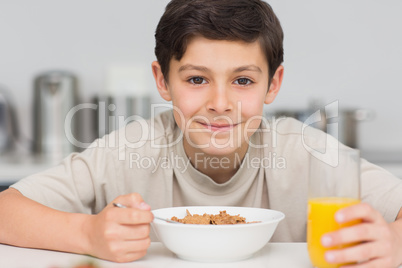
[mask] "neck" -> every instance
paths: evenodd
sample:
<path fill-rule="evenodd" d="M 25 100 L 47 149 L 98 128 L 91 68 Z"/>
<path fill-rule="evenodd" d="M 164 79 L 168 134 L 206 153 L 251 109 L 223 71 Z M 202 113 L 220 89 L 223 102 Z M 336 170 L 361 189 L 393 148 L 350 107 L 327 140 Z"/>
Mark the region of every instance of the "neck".
<path fill-rule="evenodd" d="M 247 152 L 248 148 L 248 144 L 239 148 L 229 155 L 211 155 L 196 149 L 195 149 L 189 144 L 184 140 L 184 144 L 183 142 L 185 152 L 191 163 L 195 169 L 208 176 L 217 183 L 221 184 L 226 182 L 230 180 L 239 168 Z"/>

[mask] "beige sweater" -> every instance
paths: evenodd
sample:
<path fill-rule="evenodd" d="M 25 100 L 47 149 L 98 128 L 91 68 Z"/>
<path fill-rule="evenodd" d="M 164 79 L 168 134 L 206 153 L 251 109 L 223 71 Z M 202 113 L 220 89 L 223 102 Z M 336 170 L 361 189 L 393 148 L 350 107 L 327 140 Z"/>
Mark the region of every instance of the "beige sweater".
<path fill-rule="evenodd" d="M 302 123 L 293 119 L 286 119 L 270 125 L 262 125 L 263 132 L 256 132 L 251 139 L 252 143 L 261 146 L 250 146 L 241 167 L 227 183 L 218 184 L 192 166 L 184 152 L 180 130 L 175 123 L 172 112 L 167 111 L 146 122 L 133 122 L 121 130 L 106 136 L 96 141 L 84 152 L 71 154 L 59 165 L 41 173 L 30 176 L 12 185 L 24 195 L 45 205 L 63 211 L 85 213 L 98 213 L 117 196 L 133 192 L 140 193 L 146 202 L 154 209 L 175 206 L 202 205 L 218 205 L 260 207 L 282 211 L 287 216 L 279 225 L 271 241 L 295 242 L 306 241 L 307 187 L 308 154 L 305 145 L 314 146 L 326 139 L 334 140 L 323 132 L 310 128 L 305 136 L 301 135 Z M 380 212 L 389 223 L 394 220 L 402 205 L 402 181 L 381 168 L 362 159 L 361 169 L 362 191 L 362 200 L 369 203 Z"/>

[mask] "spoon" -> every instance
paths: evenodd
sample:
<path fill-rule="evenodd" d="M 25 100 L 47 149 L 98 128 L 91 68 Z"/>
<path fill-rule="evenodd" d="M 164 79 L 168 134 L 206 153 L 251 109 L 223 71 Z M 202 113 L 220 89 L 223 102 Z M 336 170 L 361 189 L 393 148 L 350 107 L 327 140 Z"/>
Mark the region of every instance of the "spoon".
<path fill-rule="evenodd" d="M 154 215 L 154 218 L 160 220 L 171 223 L 182 224 L 179 222 L 175 221 L 168 219 L 167 219 L 160 217 Z M 120 208 L 126 208 L 128 207 L 119 203 L 113 203 L 114 206 Z"/>

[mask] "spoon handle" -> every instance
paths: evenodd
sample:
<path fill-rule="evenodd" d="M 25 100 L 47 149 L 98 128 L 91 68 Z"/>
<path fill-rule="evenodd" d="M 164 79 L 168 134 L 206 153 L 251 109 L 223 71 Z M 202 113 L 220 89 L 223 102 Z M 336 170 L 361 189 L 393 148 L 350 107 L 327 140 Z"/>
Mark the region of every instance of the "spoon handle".
<path fill-rule="evenodd" d="M 171 223 L 180 223 L 169 219 L 167 219 L 155 216 L 153 217 L 159 220 L 165 221 Z M 128 207 L 119 203 L 113 203 L 114 206 L 120 208 L 126 208 Z"/>
<path fill-rule="evenodd" d="M 113 203 L 114 206 L 120 208 L 128 208 L 126 206 L 119 203 Z"/>
<path fill-rule="evenodd" d="M 160 220 L 165 221 L 171 223 L 182 224 L 179 222 L 168 219 L 156 216 L 154 216 L 154 218 Z"/>

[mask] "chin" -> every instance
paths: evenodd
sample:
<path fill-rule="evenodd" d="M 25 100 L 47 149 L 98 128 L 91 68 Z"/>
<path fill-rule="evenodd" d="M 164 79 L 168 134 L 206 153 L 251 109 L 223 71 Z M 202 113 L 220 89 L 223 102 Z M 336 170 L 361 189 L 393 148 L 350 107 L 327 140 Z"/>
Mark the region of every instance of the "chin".
<path fill-rule="evenodd" d="M 215 145 L 209 144 L 211 145 L 207 148 L 202 148 L 201 151 L 206 154 L 208 155 L 215 156 L 229 156 L 234 154 L 240 150 L 240 147 L 236 147 L 229 145 L 220 147 Z"/>
<path fill-rule="evenodd" d="M 227 133 L 215 133 L 214 137 L 210 134 L 206 135 L 196 135 L 189 137 L 192 142 L 188 144 L 198 153 L 203 153 L 210 156 L 230 156 L 238 152 L 242 151 L 242 149 L 248 146 L 246 140 L 242 140 L 238 135 L 230 135 Z"/>

